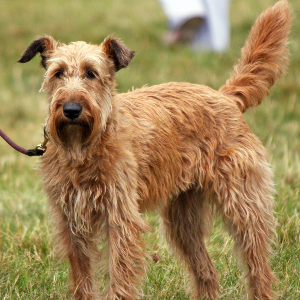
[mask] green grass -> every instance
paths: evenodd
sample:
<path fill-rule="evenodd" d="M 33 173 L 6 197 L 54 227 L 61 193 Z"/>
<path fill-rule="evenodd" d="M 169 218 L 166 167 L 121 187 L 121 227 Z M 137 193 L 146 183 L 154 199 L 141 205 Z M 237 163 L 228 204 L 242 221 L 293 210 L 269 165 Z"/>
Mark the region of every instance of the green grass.
<path fill-rule="evenodd" d="M 28 45 L 37 35 L 48 34 L 63 42 L 82 40 L 100 43 L 109 33 L 122 38 L 126 45 L 136 51 L 136 56 L 128 69 L 119 71 L 117 78 L 119 92 L 125 92 L 132 88 L 172 81 L 184 81 L 203 84 L 218 88 L 224 83 L 237 59 L 250 28 L 258 14 L 276 1 L 245 1 L 233 0 L 231 7 L 231 48 L 226 54 L 202 53 L 193 53 L 187 47 L 167 48 L 162 47 L 160 39 L 166 28 L 166 21 L 157 0 L 97 1 L 93 0 L 51 1 L 33 0 L 29 1 L 11 0 L 0 2 L 0 126 L 14 140 L 26 148 L 32 148 L 41 141 L 43 124 L 46 114 L 45 95 L 38 93 L 43 77 L 43 70 L 38 67 L 39 58 L 23 66 L 15 63 Z M 46 199 L 41 190 L 41 181 L 35 171 L 39 159 L 25 157 L 13 151 L 4 141 L 0 142 L 0 299 L 69 299 L 67 286 L 68 268 L 67 263 L 61 263 L 53 251 L 52 229 L 49 223 Z M 300 21 L 298 17 L 300 10 L 300 1 L 291 0 L 294 18 L 290 41 L 291 61 L 287 75 L 277 82 L 270 95 L 260 107 L 245 114 L 246 121 L 268 150 L 270 161 L 273 167 L 277 193 L 275 210 L 279 225 L 277 229 L 278 238 L 271 261 L 272 267 L 279 280 L 275 288 L 281 300 L 291 300 L 300 299 L 300 114 L 300 41 L 299 37 Z M 151 214 L 146 217 L 153 226 L 152 232 L 147 235 L 149 256 L 158 253 L 160 259 L 155 265 L 149 258 L 149 271 L 142 284 L 144 299 L 189 299 L 185 271 L 169 252 L 166 244 L 159 233 L 158 218 Z M 232 254 L 232 241 L 217 219 L 207 248 L 220 274 L 220 290 L 222 299 L 245 299 L 245 290 L 241 280 L 241 273 Z M 100 279 L 100 289 L 104 288 L 105 279 Z"/>

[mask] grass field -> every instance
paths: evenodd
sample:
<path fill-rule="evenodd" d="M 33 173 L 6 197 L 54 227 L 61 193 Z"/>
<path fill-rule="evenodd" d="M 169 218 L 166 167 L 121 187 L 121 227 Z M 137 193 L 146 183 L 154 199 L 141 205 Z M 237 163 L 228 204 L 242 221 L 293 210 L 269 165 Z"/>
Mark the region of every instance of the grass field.
<path fill-rule="evenodd" d="M 41 142 L 43 124 L 45 117 L 45 94 L 38 93 L 43 77 L 43 70 L 38 67 L 39 58 L 25 65 L 15 63 L 23 51 L 35 37 L 46 33 L 63 42 L 82 40 L 100 43 L 109 34 L 114 33 L 137 53 L 129 69 L 119 71 L 117 78 L 119 92 L 125 92 L 132 88 L 172 81 L 183 81 L 205 84 L 217 89 L 224 83 L 239 56 L 240 50 L 254 21 L 261 11 L 273 4 L 275 0 L 232 0 L 231 5 L 231 48 L 226 54 L 202 53 L 193 53 L 187 47 L 165 48 L 161 45 L 161 37 L 166 29 L 166 21 L 157 0 L 63 1 L 57 0 L 48 1 L 34 0 L 29 1 L 13 0 L 0 2 L 0 127 L 16 142 L 27 148 L 31 148 Z M 46 199 L 41 190 L 41 180 L 36 173 L 39 158 L 29 158 L 16 153 L 5 142 L 0 140 L 0 299 L 69 299 L 67 283 L 69 265 L 60 262 L 53 251 L 52 230 L 49 224 Z M 275 210 L 279 225 L 277 229 L 278 237 L 271 260 L 272 267 L 279 280 L 275 287 L 281 300 L 293 300 L 300 299 L 300 95 L 300 1 L 291 0 L 294 19 L 290 40 L 291 60 L 287 75 L 278 81 L 268 97 L 260 107 L 245 114 L 246 121 L 268 150 L 270 161 L 273 167 L 277 193 Z M 158 253 L 160 260 L 155 265 L 149 258 L 149 272 L 142 282 L 144 299 L 189 299 L 185 271 L 169 252 L 165 242 L 159 234 L 159 221 L 155 215 L 146 215 L 147 220 L 153 225 L 152 233 L 147 234 L 148 254 Z M 221 299 L 245 299 L 245 290 L 241 280 L 241 273 L 232 254 L 233 242 L 217 219 L 207 247 L 220 274 L 220 287 Z M 107 278 L 99 278 L 99 288 L 103 289 Z"/>

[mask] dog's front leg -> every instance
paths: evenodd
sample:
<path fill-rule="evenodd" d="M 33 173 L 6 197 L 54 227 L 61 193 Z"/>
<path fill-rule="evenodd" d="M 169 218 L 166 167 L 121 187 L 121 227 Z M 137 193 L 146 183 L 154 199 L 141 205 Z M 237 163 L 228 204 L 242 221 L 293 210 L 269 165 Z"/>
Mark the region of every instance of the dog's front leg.
<path fill-rule="evenodd" d="M 97 250 L 95 242 L 92 237 L 85 237 L 81 234 L 76 234 L 76 230 L 72 226 L 72 222 L 69 222 L 65 214 L 59 205 L 57 205 L 55 201 L 50 201 L 51 211 L 51 215 L 55 230 L 55 234 L 56 246 L 58 253 L 62 259 L 68 258 L 70 265 L 69 279 L 70 289 L 70 293 L 73 297 L 73 299 L 88 300 L 93 300 L 97 298 L 94 290 L 94 281 L 92 269 L 92 259 Z"/>
<path fill-rule="evenodd" d="M 92 270 L 92 256 L 91 251 L 92 247 L 91 242 L 79 237 L 71 236 L 71 242 L 70 247 L 68 253 L 68 258 L 70 265 L 70 271 L 69 275 L 70 285 L 70 294 L 77 300 L 96 300 L 96 294 L 94 290 L 94 280 Z"/>
<path fill-rule="evenodd" d="M 137 296 L 137 282 L 141 280 L 142 275 L 144 271 L 145 257 L 142 249 L 143 245 L 140 235 L 141 232 L 145 231 L 147 225 L 141 217 L 135 200 L 123 198 L 125 199 L 114 199 L 107 213 L 109 260 L 109 272 L 110 278 L 108 294 L 108 300 L 134 300 Z"/>

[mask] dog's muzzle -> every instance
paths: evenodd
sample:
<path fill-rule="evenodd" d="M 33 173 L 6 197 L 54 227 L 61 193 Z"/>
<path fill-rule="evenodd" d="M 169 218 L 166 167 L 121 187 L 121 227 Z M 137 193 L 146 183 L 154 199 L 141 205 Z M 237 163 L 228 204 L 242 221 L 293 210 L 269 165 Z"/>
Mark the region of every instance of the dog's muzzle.
<path fill-rule="evenodd" d="M 79 117 L 82 111 L 82 107 L 81 105 L 77 103 L 72 101 L 67 103 L 63 106 L 63 112 L 66 117 L 71 120 L 73 120 Z"/>

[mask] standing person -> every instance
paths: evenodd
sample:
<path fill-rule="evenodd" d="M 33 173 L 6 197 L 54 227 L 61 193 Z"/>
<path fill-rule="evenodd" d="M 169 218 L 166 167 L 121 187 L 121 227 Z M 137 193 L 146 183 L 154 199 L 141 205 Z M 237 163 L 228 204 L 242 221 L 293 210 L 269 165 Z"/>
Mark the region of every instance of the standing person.
<path fill-rule="evenodd" d="M 178 43 L 190 43 L 192 50 L 207 50 L 219 52 L 223 52 L 227 50 L 229 46 L 230 35 L 229 16 L 229 0 L 159 0 L 168 19 L 169 23 L 170 31 L 163 37 L 163 41 L 166 45 L 170 45 Z"/>

